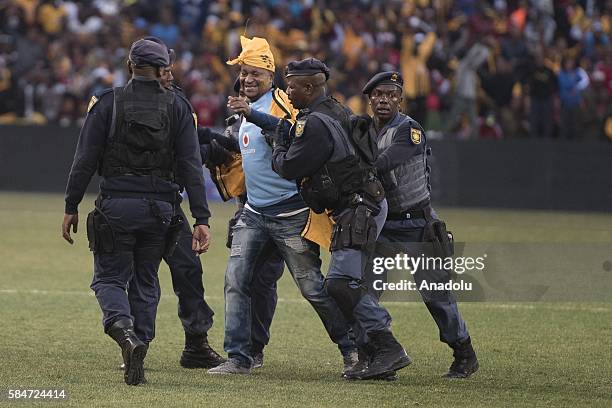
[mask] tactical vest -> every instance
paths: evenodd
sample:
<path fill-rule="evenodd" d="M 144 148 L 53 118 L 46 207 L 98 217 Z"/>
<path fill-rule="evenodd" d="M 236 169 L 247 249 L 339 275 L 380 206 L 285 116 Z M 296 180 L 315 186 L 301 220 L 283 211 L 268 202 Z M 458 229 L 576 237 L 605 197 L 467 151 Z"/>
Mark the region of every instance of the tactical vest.
<path fill-rule="evenodd" d="M 374 206 L 384 198 L 382 186 L 376 177 L 376 172 L 374 167 L 360 159 L 349 139 L 346 131 L 339 121 L 321 112 L 313 112 L 309 114 L 315 116 L 323 122 L 333 139 L 333 151 L 332 155 L 323 167 L 310 177 L 303 180 L 300 186 L 300 194 L 304 200 L 314 212 L 321 213 L 326 210 L 337 210 L 346 208 L 364 201 Z"/>
<path fill-rule="evenodd" d="M 170 131 L 171 127 L 171 110 L 175 94 L 160 87 L 153 89 L 144 86 L 138 92 L 134 92 L 134 84 L 132 80 L 124 87 L 114 88 L 114 98 L 113 117 L 109 139 L 99 169 L 99 174 L 104 177 L 112 177 L 126 175 L 154 175 L 168 181 L 174 181 L 175 169 L 175 162 L 173 144 L 173 138 Z"/>
<path fill-rule="evenodd" d="M 429 169 L 427 165 L 427 155 L 431 153 L 424 140 L 424 144 L 422 153 L 413 156 L 405 162 L 384 175 L 381 174 L 390 214 L 402 213 L 407 210 L 412 209 L 419 203 L 428 200 L 430 196 Z M 394 126 L 387 128 L 384 134 L 378 137 L 377 143 L 379 152 L 382 152 L 390 146 L 399 126 L 407 121 L 411 122 L 411 126 L 419 126 L 414 120 L 407 116 L 400 113 L 402 120 Z M 410 137 L 410 135 L 405 135 L 405 137 Z"/>

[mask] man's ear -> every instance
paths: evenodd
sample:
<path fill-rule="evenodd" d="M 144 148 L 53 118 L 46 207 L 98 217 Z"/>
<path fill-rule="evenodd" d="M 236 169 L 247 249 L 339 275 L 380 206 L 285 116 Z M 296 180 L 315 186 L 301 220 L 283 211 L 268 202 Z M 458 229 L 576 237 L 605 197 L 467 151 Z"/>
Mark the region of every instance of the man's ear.
<path fill-rule="evenodd" d="M 312 95 L 314 90 L 314 87 L 312 83 L 311 82 L 307 82 L 304 86 L 305 90 L 305 93 L 309 94 L 307 95 Z"/>

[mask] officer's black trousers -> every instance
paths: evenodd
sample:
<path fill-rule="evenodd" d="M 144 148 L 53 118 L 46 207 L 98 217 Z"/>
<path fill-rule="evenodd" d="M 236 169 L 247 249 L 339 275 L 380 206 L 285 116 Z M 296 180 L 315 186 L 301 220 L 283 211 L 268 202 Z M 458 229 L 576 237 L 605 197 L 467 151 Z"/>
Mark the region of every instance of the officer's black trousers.
<path fill-rule="evenodd" d="M 159 300 L 159 286 L 157 272 L 162 256 L 165 235 L 169 221 L 172 215 L 172 205 L 166 202 L 135 198 L 106 198 L 101 204 L 100 208 L 109 221 L 115 237 L 115 246 L 113 251 L 109 253 L 98 251 L 94 254 L 94 277 L 91 286 L 95 294 L 103 313 L 103 324 L 106 332 L 115 321 L 126 318 L 132 320 L 139 329 L 139 336 L 142 341 L 149 342 L 154 338 L 156 313 Z M 162 223 L 161 217 L 167 222 Z M 156 211 L 151 206 L 157 206 Z"/>

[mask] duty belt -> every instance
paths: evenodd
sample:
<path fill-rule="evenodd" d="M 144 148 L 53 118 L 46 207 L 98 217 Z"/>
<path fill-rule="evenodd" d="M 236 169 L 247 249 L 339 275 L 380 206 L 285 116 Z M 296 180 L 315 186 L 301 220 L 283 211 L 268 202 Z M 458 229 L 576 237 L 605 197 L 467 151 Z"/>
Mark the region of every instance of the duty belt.
<path fill-rule="evenodd" d="M 161 192 L 131 192 L 112 190 L 106 190 L 106 189 L 100 193 L 100 196 L 105 199 L 112 198 L 140 198 L 157 200 L 164 201 L 168 202 L 173 204 L 177 202 L 179 197 L 178 193 L 174 192 L 167 192 L 163 193 Z"/>
<path fill-rule="evenodd" d="M 407 210 L 403 212 L 399 213 L 389 213 L 387 216 L 387 220 L 391 220 L 395 221 L 395 220 L 418 219 L 426 219 L 431 218 L 431 214 L 432 208 L 429 206 L 419 209 L 415 209 Z"/>

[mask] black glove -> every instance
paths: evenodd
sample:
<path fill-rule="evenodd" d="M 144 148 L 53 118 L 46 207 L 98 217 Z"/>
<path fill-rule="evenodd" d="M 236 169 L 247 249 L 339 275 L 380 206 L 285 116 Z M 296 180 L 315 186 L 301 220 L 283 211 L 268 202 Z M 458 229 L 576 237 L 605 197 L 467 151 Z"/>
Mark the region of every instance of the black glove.
<path fill-rule="evenodd" d="M 232 152 L 240 153 L 240 148 L 237 140 L 233 138 L 227 137 L 227 136 L 211 132 L 210 135 L 211 142 L 216 141 L 219 145 L 228 150 Z"/>
<path fill-rule="evenodd" d="M 291 143 L 290 131 L 291 127 L 291 122 L 285 119 L 280 119 L 278 122 L 274 132 L 269 133 L 265 132 L 265 137 L 266 141 L 271 147 L 282 146 L 288 147 Z"/>
<path fill-rule="evenodd" d="M 210 144 L 211 140 L 211 134 L 213 133 L 210 129 L 206 127 L 198 126 L 197 131 L 199 143 L 200 145 L 205 144 Z"/>
<path fill-rule="evenodd" d="M 214 138 L 210 143 L 207 164 L 217 166 L 230 162 L 233 156 L 231 152 L 219 144 Z"/>

